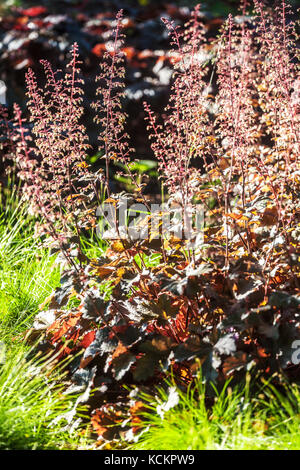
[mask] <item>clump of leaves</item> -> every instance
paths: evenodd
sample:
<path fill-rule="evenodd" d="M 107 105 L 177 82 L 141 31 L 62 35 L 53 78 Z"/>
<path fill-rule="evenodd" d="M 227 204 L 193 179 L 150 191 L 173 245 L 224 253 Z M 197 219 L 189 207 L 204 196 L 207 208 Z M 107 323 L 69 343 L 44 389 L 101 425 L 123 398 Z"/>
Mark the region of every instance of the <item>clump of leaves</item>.
<path fill-rule="evenodd" d="M 79 403 L 78 397 L 64 394 L 66 375 L 61 368 L 55 368 L 55 364 L 47 357 L 42 359 L 37 357 L 29 359 L 30 353 L 21 347 L 14 346 L 11 350 L 6 350 L 1 342 L 0 347 L 0 450 L 70 449 L 74 449 L 88 445 L 87 433 L 82 429 L 81 418 L 85 409 Z M 70 422 L 70 416 L 76 416 L 76 422 Z"/>
<path fill-rule="evenodd" d="M 140 429 L 134 436 L 134 442 L 128 446 L 129 449 L 140 450 L 154 449 L 159 450 L 228 450 L 297 449 L 299 446 L 297 429 L 299 425 L 299 388 L 296 384 L 291 385 L 277 378 L 276 386 L 268 381 L 260 381 L 258 377 L 248 375 L 245 382 L 231 387 L 230 379 L 218 390 L 215 385 L 204 383 L 200 374 L 188 388 L 176 385 L 172 379 L 168 379 L 165 384 L 156 388 L 154 395 L 153 390 L 134 391 L 140 400 L 132 410 L 133 415 L 132 426 Z"/>
<path fill-rule="evenodd" d="M 90 212 L 72 212 L 76 236 L 59 244 L 69 266 L 61 278 L 61 285 L 46 302 L 47 308 L 37 319 L 34 330 L 45 331 L 46 339 L 40 346 L 62 357 L 74 356 L 70 372 L 76 385 L 86 391 L 86 400 L 91 405 L 94 428 L 101 438 L 113 438 L 103 421 L 118 422 L 130 397 L 122 385 L 153 385 L 161 382 L 166 370 L 173 366 L 177 378 L 189 383 L 201 365 L 205 380 L 224 382 L 230 376 L 237 381 L 250 369 L 269 375 L 278 370 L 298 378 L 298 366 L 292 363 L 292 342 L 299 337 L 299 184 L 299 69 L 293 23 L 286 22 L 287 6 L 285 0 L 273 13 L 263 9 L 261 2 L 255 1 L 256 14 L 253 18 L 246 15 L 247 2 L 242 2 L 243 20 L 235 20 L 230 16 L 213 48 L 216 62 L 217 91 L 211 94 L 209 73 L 201 58 L 204 36 L 198 6 L 183 32 L 168 20 L 164 21 L 171 35 L 176 66 L 173 89 L 165 119 L 156 119 L 149 106 L 145 104 L 153 149 L 158 160 L 159 173 L 169 193 L 167 212 L 175 205 L 182 211 L 199 201 L 206 214 L 202 240 L 196 232 L 194 240 L 165 235 L 159 222 L 157 235 L 144 238 L 122 237 L 118 217 L 106 251 L 100 259 L 91 259 L 82 252 L 80 242 L 81 231 Z M 104 74 L 99 77 L 98 100 L 95 105 L 101 126 L 100 145 L 105 154 L 106 175 L 101 175 L 103 186 L 100 190 L 87 169 L 81 179 L 87 183 L 81 188 L 67 178 L 67 191 L 56 192 L 55 210 L 48 205 L 47 220 L 54 216 L 50 233 L 54 234 L 55 218 L 69 210 L 75 188 L 80 194 L 93 189 L 89 202 L 100 201 L 106 196 L 116 215 L 120 207 L 120 196 L 143 203 L 147 214 L 141 222 L 143 230 L 153 217 L 142 180 L 129 161 L 130 151 L 123 125 L 125 117 L 121 110 L 123 65 L 121 25 L 123 16 L 119 13 L 112 48 L 105 56 Z M 52 154 L 52 148 L 63 150 L 61 162 L 83 157 L 85 146 L 79 111 L 74 111 L 80 100 L 74 101 L 77 88 L 72 75 L 67 75 L 65 91 L 62 81 L 57 84 L 51 73 L 42 108 L 47 117 L 44 128 L 33 100 L 37 98 L 36 86 L 29 74 L 29 86 L 36 144 L 42 159 L 57 161 L 58 154 Z M 134 187 L 133 195 L 113 195 L 109 182 L 109 166 L 112 160 L 121 162 Z M 17 152 L 17 161 L 28 161 L 21 116 L 12 139 L 20 136 Z M 61 185 L 70 174 L 70 166 L 58 163 Z M 61 104 L 65 100 L 71 123 L 70 129 L 61 113 Z M 40 167 L 36 164 L 30 168 L 28 183 L 35 185 L 34 175 Z M 53 134 L 49 134 L 56 119 L 63 119 Z M 77 73 L 75 47 L 71 69 Z M 90 399 L 87 394 L 93 386 L 97 389 Z M 4 115 L 4 128 L 10 130 Z M 105 288 L 111 295 L 102 295 Z M 86 168 L 82 160 L 79 167 Z"/>

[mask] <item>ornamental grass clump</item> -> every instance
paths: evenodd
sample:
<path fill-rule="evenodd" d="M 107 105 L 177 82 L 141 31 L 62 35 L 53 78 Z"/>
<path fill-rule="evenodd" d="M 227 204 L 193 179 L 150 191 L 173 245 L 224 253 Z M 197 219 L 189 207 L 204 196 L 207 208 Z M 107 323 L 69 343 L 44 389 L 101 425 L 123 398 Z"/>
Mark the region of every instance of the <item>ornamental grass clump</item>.
<path fill-rule="evenodd" d="M 76 396 L 66 395 L 64 382 L 66 378 L 62 368 L 56 370 L 53 363 L 45 358 L 29 359 L 30 352 L 15 345 L 11 350 L 5 350 L 1 342 L 0 357 L 0 450 L 54 450 L 87 448 L 90 442 L 87 433 L 83 430 L 81 421 L 85 410 L 83 406 L 76 402 Z M 76 418 L 73 423 L 68 422 L 68 415 L 73 414 Z"/>
<path fill-rule="evenodd" d="M 44 62 L 48 85 L 40 91 L 31 71 L 27 77 L 30 114 L 33 128 L 26 126 L 17 107 L 13 123 L 4 114 L 2 126 L 7 137 L 4 149 L 9 158 L 13 155 L 24 182 L 24 192 L 44 218 L 44 232 L 55 240 L 67 263 L 60 286 L 44 304 L 45 316 L 56 320 L 44 325 L 43 351 L 73 358 L 70 374 L 75 384 L 85 390 L 96 389 L 92 397 L 84 396 L 90 406 L 93 428 L 102 440 L 113 440 L 119 433 L 111 424 L 120 424 L 125 438 L 132 438 L 132 429 L 125 430 L 129 419 L 134 420 L 139 406 L 123 385 L 150 388 L 162 381 L 167 370 L 172 368 L 176 379 L 183 386 L 191 384 L 200 367 L 205 380 L 222 385 L 230 376 L 234 382 L 243 380 L 247 371 L 271 377 L 277 371 L 292 379 L 299 378 L 297 347 L 299 336 L 299 194 L 300 190 L 299 149 L 299 60 L 296 29 L 287 4 L 284 0 L 274 10 L 266 9 L 261 1 L 242 2 L 241 16 L 229 16 L 215 42 L 208 41 L 198 6 L 182 31 L 169 20 L 163 19 L 171 38 L 174 73 L 169 103 L 162 116 L 157 116 L 145 102 L 145 108 L 152 150 L 158 162 L 159 176 L 166 191 L 166 204 L 153 210 L 142 179 L 135 172 L 124 124 L 126 117 L 122 110 L 124 64 L 122 26 L 122 12 L 118 14 L 111 47 L 105 55 L 94 108 L 100 128 L 99 138 L 105 169 L 93 176 L 85 160 L 87 141 L 82 123 L 80 75 L 77 46 L 73 47 L 69 71 L 62 79 Z M 106 237 L 107 247 L 100 258 L 92 258 L 83 248 L 82 241 L 96 225 L 96 215 L 103 214 L 108 206 L 114 226 Z M 112 162 L 120 162 L 132 181 L 133 193 L 112 193 L 109 177 Z M 144 215 L 137 220 L 131 233 L 120 215 L 125 203 Z M 188 231 L 200 212 L 201 224 Z"/>

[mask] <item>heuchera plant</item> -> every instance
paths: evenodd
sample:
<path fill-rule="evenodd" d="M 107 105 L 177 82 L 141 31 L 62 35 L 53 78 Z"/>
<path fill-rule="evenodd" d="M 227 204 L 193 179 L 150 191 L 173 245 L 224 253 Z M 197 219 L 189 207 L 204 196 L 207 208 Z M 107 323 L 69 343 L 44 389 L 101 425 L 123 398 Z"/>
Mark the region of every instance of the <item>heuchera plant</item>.
<path fill-rule="evenodd" d="M 299 367 L 292 363 L 293 341 L 299 338 L 299 255 L 299 202 L 300 186 L 299 141 L 300 101 L 299 54 L 296 47 L 297 35 L 288 5 L 284 0 L 273 12 L 263 7 L 263 2 L 255 0 L 252 17 L 247 0 L 242 2 L 242 16 L 228 17 L 216 42 L 207 45 L 199 7 L 192 13 L 190 21 L 182 31 L 169 20 L 163 20 L 171 37 L 174 72 L 171 96 L 163 118 L 157 117 L 146 102 L 145 107 L 152 149 L 158 162 L 159 175 L 168 193 L 168 207 L 200 206 L 205 214 L 202 239 L 186 240 L 160 233 L 158 237 L 140 239 L 120 238 L 120 228 L 116 217 L 115 237 L 107 241 L 107 249 L 99 259 L 90 259 L 80 241 L 96 223 L 95 212 L 100 203 L 110 202 L 117 214 L 120 197 L 112 192 L 109 180 L 110 161 L 120 161 L 132 180 L 135 192 L 121 197 L 143 202 L 148 211 L 146 223 L 151 220 L 149 197 L 143 191 L 143 184 L 134 173 L 130 149 L 124 127 L 126 117 L 122 111 L 124 66 L 122 26 L 122 11 L 118 14 L 110 50 L 105 55 L 94 107 L 101 130 L 99 141 L 105 164 L 104 172 L 93 175 L 86 164 L 87 138 L 82 122 L 82 93 L 77 45 L 73 46 L 66 74 L 52 71 L 50 64 L 43 62 L 47 83 L 43 90 L 39 89 L 32 71 L 27 74 L 28 104 L 33 128 L 25 126 L 19 108 L 15 106 L 15 118 L 11 123 L 3 110 L 2 130 L 6 137 L 3 147 L 7 157 L 15 161 L 24 182 L 23 190 L 33 209 L 43 217 L 43 229 L 64 255 L 68 266 L 61 278 L 61 285 L 47 301 L 35 322 L 35 329 L 45 331 L 40 347 L 60 357 L 74 356 L 69 370 L 75 389 L 96 389 L 88 401 L 91 407 L 92 425 L 102 439 L 111 439 L 115 431 L 108 425 L 123 422 L 129 417 L 136 423 L 139 406 L 123 385 L 150 387 L 162 381 L 166 371 L 172 368 L 177 382 L 189 384 L 201 366 L 205 380 L 221 383 L 230 376 L 239 381 L 249 370 L 269 375 L 279 371 L 294 379 L 299 380 Z"/>

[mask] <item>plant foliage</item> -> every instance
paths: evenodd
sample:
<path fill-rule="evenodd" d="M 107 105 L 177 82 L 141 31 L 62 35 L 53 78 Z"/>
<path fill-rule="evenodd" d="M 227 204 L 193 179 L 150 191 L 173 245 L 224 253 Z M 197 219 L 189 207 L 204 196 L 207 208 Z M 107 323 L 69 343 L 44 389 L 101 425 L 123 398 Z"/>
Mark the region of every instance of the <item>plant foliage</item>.
<path fill-rule="evenodd" d="M 27 74 L 29 106 L 33 128 L 26 127 L 18 107 L 11 123 L 3 110 L 3 129 L 7 137 L 4 146 L 7 157 L 15 159 L 24 182 L 24 190 L 36 211 L 44 216 L 44 231 L 64 257 L 66 265 L 59 287 L 47 301 L 38 328 L 46 333 L 40 348 L 64 356 L 75 356 L 70 370 L 76 387 L 97 391 L 87 400 L 91 407 L 92 423 L 101 438 L 112 439 L 111 423 L 120 422 L 130 398 L 124 384 L 150 386 L 161 382 L 167 369 L 172 367 L 178 380 L 190 383 L 200 367 L 206 380 L 221 383 L 231 376 L 238 381 L 248 370 L 258 370 L 267 376 L 279 371 L 298 379 L 298 366 L 292 363 L 292 342 L 299 338 L 299 197 L 300 185 L 299 162 L 299 58 L 296 46 L 296 29 L 285 0 L 273 11 L 266 9 L 260 1 L 254 1 L 255 15 L 247 14 L 248 2 L 242 2 L 242 17 L 228 17 L 215 44 L 206 44 L 205 29 L 197 6 L 183 31 L 167 19 L 163 20 L 170 35 L 172 47 L 171 56 L 174 64 L 173 89 L 164 116 L 157 118 L 145 103 L 152 148 L 157 159 L 159 175 L 167 191 L 167 209 L 201 206 L 205 213 L 202 241 L 196 236 L 193 241 L 159 233 L 158 237 L 139 239 L 121 238 L 118 222 L 102 257 L 93 260 L 85 253 L 81 243 L 82 234 L 96 225 L 95 207 L 104 200 L 118 210 L 119 195 L 112 193 L 109 177 L 109 168 L 112 161 L 119 161 L 132 180 L 133 193 L 122 197 L 141 202 L 150 210 L 149 199 L 143 191 L 143 180 L 130 162 L 130 149 L 124 127 L 125 116 L 121 109 L 123 94 L 122 11 L 118 14 L 110 50 L 106 52 L 98 84 L 97 100 L 94 106 L 100 126 L 100 148 L 104 153 L 106 171 L 92 175 L 85 161 L 86 135 L 81 122 L 82 110 L 81 84 L 77 45 L 73 46 L 66 74 L 60 77 L 45 61 L 46 87 L 39 89 L 32 71 Z M 143 223 L 149 223 L 153 215 L 149 212 Z"/>

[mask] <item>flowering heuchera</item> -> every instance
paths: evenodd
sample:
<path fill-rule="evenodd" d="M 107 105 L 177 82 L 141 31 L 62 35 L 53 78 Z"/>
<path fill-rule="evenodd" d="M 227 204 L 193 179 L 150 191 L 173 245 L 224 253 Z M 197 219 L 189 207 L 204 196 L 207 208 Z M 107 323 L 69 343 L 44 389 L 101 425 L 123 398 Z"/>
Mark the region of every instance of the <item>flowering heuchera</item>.
<path fill-rule="evenodd" d="M 250 370 L 268 375 L 280 370 L 290 378 L 299 378 L 299 369 L 292 361 L 292 344 L 300 335 L 299 310 L 300 305 L 299 288 L 299 198 L 300 190 L 299 137 L 300 102 L 299 55 L 296 48 L 296 30 L 285 0 L 273 11 L 266 9 L 261 1 L 255 0 L 251 17 L 249 1 L 242 1 L 241 16 L 228 18 L 214 44 L 207 42 L 205 27 L 201 22 L 200 10 L 197 6 L 183 31 L 167 19 L 163 20 L 170 34 L 173 50 L 170 54 L 175 63 L 172 89 L 169 103 L 162 117 L 157 117 L 146 102 L 145 107 L 152 149 L 158 162 L 159 175 L 167 191 L 167 209 L 200 206 L 205 214 L 202 238 L 191 241 L 160 232 L 159 236 L 140 239 L 121 238 L 118 217 L 119 195 L 112 192 L 109 178 L 112 162 L 119 161 L 132 181 L 134 193 L 121 196 L 149 205 L 149 196 L 143 193 L 143 180 L 135 174 L 124 126 L 125 116 L 122 109 L 124 66 L 122 26 L 122 12 L 118 14 L 110 50 L 105 55 L 94 107 L 100 127 L 100 149 L 105 161 L 105 172 L 92 175 L 85 161 L 87 138 L 82 123 L 82 94 L 77 46 L 73 47 L 67 73 L 53 72 L 49 64 L 44 62 L 47 84 L 43 90 L 39 89 L 32 71 L 27 76 L 29 107 L 33 128 L 29 128 L 23 120 L 19 108 L 15 106 L 15 120 L 10 122 L 4 109 L 1 126 L 6 137 L 3 147 L 7 157 L 15 159 L 24 183 L 23 189 L 35 209 L 43 216 L 47 233 L 57 240 L 69 263 L 68 270 L 62 275 L 61 286 L 46 303 L 54 322 L 45 326 L 46 348 L 61 357 L 74 355 L 70 371 L 74 384 L 87 391 L 96 386 L 96 391 L 91 401 L 93 427 L 103 439 L 112 439 L 114 431 L 110 423 L 128 424 L 128 412 L 134 423 L 142 406 L 131 397 L 122 384 L 151 386 L 161 381 L 166 370 L 173 368 L 176 380 L 189 384 L 201 366 L 204 379 L 220 383 L 230 376 L 239 381 Z M 107 242 L 107 249 L 99 259 L 90 259 L 83 249 L 80 240 L 94 222 L 95 207 L 104 201 L 111 203 L 116 217 L 115 237 Z M 79 302 L 71 309 L 69 300 L 75 296 Z M 149 223 L 153 215 L 149 211 L 143 223 Z M 75 255 L 71 255 L 70 246 L 78 246 Z"/>

